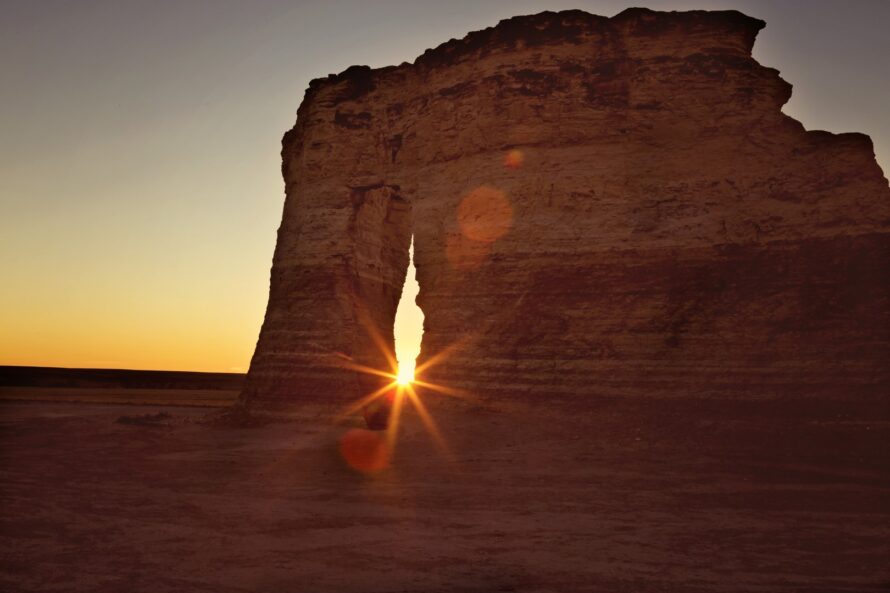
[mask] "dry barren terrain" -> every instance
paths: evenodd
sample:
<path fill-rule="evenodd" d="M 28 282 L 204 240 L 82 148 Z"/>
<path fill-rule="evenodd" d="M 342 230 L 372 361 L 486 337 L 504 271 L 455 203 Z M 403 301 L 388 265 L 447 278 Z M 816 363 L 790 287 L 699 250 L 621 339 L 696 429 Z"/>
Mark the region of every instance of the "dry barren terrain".
<path fill-rule="evenodd" d="M 2 506 L 0 588 L 5 591 L 216 591 L 408 592 L 426 591 L 882 591 L 890 584 L 890 473 L 887 450 L 890 434 L 886 405 L 862 403 L 738 402 L 689 400 L 600 400 L 586 406 L 518 404 L 494 407 L 424 397 L 449 449 L 441 452 L 416 414 L 407 409 L 389 467 L 367 475 L 344 462 L 342 439 L 358 422 L 331 423 L 326 409 L 307 407 L 296 421 L 240 429 L 198 422 L 213 410 L 62 403 L 0 403 L 0 502 Z M 143 424 L 140 415 L 165 412 Z M 117 422 L 124 415 L 137 423 Z"/>

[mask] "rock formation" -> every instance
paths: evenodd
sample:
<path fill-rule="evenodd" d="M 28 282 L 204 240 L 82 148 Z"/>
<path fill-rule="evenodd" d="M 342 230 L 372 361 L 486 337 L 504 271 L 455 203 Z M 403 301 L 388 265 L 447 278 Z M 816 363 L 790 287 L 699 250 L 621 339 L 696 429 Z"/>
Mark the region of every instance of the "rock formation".
<path fill-rule="evenodd" d="M 778 397 L 868 397 L 887 393 L 889 361 L 890 191 L 866 135 L 810 131 L 781 112 L 792 86 L 750 56 L 756 34 L 766 23 L 734 11 L 665 13 L 631 8 L 610 19 L 575 10 L 514 18 L 427 51 L 412 64 L 383 68 L 354 67 L 311 83 L 282 149 L 286 200 L 273 263 L 269 306 L 241 400 L 254 407 L 321 399 L 345 404 L 374 386 L 344 361 L 384 369 L 389 365 L 380 345 L 392 349 L 392 326 L 405 275 L 412 233 L 425 328 L 419 365 L 444 352 L 422 377 L 487 398 L 584 398 L 606 396 Z"/>

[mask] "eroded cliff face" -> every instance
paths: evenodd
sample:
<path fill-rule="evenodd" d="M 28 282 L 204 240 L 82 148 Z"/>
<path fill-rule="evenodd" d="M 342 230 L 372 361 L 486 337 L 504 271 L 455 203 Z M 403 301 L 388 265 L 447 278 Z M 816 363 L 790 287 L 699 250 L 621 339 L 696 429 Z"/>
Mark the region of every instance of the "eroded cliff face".
<path fill-rule="evenodd" d="M 754 38 L 764 23 L 734 11 L 667 13 L 632 8 L 610 19 L 574 11 L 518 17 L 426 52 L 412 64 L 373 70 L 359 66 L 311 83 L 282 151 L 287 196 L 274 259 L 268 309 L 242 400 L 260 406 L 314 400 L 345 402 L 359 398 L 375 385 L 349 364 L 388 368 L 380 343 L 392 348 L 392 323 L 404 279 L 412 232 L 425 328 L 419 364 L 437 357 L 422 378 L 488 397 L 517 398 L 636 396 L 770 397 L 792 395 L 843 397 L 880 395 L 888 386 L 888 295 L 890 191 L 866 135 L 810 132 L 780 111 L 792 92 L 789 84 L 750 57 Z"/>

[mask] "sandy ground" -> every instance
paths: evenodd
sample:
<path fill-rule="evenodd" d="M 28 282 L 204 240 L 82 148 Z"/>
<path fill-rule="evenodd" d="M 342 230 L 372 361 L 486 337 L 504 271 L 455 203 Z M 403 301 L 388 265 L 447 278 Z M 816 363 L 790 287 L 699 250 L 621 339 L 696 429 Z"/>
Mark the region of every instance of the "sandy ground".
<path fill-rule="evenodd" d="M 0 507 L 0 591 L 297 592 L 622 591 L 890 591 L 890 415 L 885 404 L 713 403 L 696 400 L 599 401 L 581 409 L 517 405 L 490 407 L 427 400 L 450 452 L 441 452 L 415 414 L 407 411 L 390 467 L 371 475 L 354 470 L 342 459 L 340 441 L 351 426 L 331 424 L 310 407 L 296 422 L 238 429 L 196 423 L 209 409 L 165 408 L 171 416 L 155 427 L 115 423 L 119 416 L 158 412 L 162 408 L 62 403 L 0 403 Z"/>

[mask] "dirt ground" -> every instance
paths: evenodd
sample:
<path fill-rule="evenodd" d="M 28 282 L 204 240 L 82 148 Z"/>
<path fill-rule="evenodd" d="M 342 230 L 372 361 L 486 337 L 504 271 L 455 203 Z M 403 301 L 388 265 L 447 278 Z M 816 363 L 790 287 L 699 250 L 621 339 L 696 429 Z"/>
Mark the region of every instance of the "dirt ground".
<path fill-rule="evenodd" d="M 367 475 L 348 466 L 341 453 L 341 438 L 354 426 L 329 422 L 322 410 L 309 407 L 297 421 L 249 428 L 229 428 L 196 422 L 213 410 L 62 403 L 0 403 L 0 555 L 0 591 L 422 592 L 499 591 L 609 592 L 754 591 L 890 591 L 890 411 L 882 403 L 720 402 L 678 400 L 596 401 L 583 407 L 534 405 L 486 406 L 426 399 L 449 451 L 441 452 L 416 414 L 407 410 L 389 467 Z M 117 423 L 118 417 L 167 412 L 144 425 Z"/>
<path fill-rule="evenodd" d="M 114 403 L 137 405 L 185 406 L 190 407 L 230 407 L 237 399 L 240 392 L 232 390 L 206 389 L 156 389 L 104 388 L 63 387 L 7 386 L 0 386 L 0 402 L 60 402 L 105 404 Z"/>

